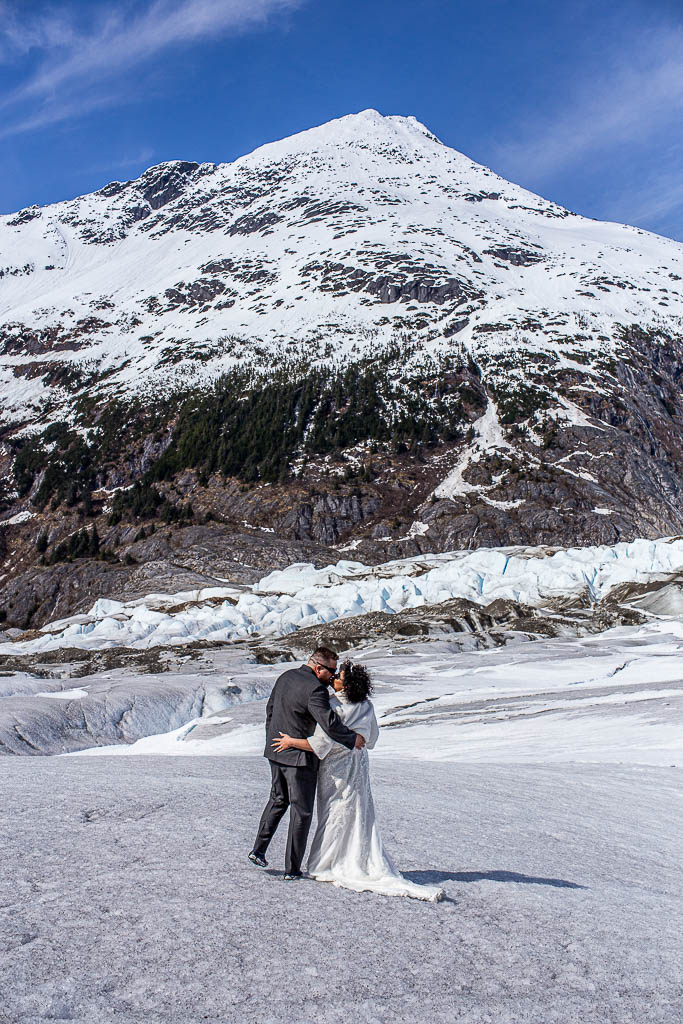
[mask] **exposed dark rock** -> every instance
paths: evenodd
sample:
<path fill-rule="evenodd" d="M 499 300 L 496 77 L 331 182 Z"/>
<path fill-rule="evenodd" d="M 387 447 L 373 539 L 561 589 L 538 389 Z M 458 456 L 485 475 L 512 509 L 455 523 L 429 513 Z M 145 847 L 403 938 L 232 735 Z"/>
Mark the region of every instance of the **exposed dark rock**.
<path fill-rule="evenodd" d="M 469 321 L 468 319 L 460 319 L 451 322 L 448 326 L 443 329 L 443 333 L 444 337 L 450 337 L 460 332 L 468 325 Z"/>
<path fill-rule="evenodd" d="M 112 181 L 94 193 L 105 198 L 111 198 L 120 194 L 130 188 L 134 183 L 130 180 L 126 182 Z"/>
<path fill-rule="evenodd" d="M 148 203 L 152 210 L 157 210 L 180 197 L 187 186 L 188 179 L 199 167 L 198 163 L 182 161 L 173 162 L 159 165 L 151 168 L 142 175 L 138 188 L 144 200 Z"/>
<path fill-rule="evenodd" d="M 246 214 L 240 217 L 231 224 L 228 230 L 228 235 L 245 235 L 255 233 L 262 232 L 281 221 L 282 217 L 277 214 L 266 210 L 262 210 L 251 214 Z"/>
<path fill-rule="evenodd" d="M 473 193 L 465 194 L 463 197 L 466 201 L 474 203 L 482 202 L 484 200 L 497 200 L 501 198 L 501 194 L 497 192 L 481 192 L 477 193 Z"/>
<path fill-rule="evenodd" d="M 12 219 L 8 221 L 8 226 L 17 226 L 22 225 L 42 216 L 42 210 L 40 206 L 35 204 L 18 212 Z"/>
<path fill-rule="evenodd" d="M 174 288 L 167 289 L 164 294 L 170 308 L 178 306 L 196 306 L 211 302 L 225 291 L 225 285 L 220 281 L 213 279 L 201 278 L 189 284 L 182 282 Z"/>
<path fill-rule="evenodd" d="M 505 246 L 500 246 L 485 250 L 486 254 L 509 263 L 515 266 L 529 266 L 542 261 L 546 258 L 544 253 L 522 248 L 516 248 Z"/>
<path fill-rule="evenodd" d="M 460 304 L 471 299 L 474 295 L 471 287 L 465 282 L 452 278 L 441 284 L 417 279 L 399 282 L 392 278 L 380 277 L 367 285 L 365 290 L 377 296 L 382 303 L 391 303 L 401 300 L 413 300 L 423 303 L 433 302 L 438 304 L 442 304 L 447 301 L 455 301 Z"/>
<path fill-rule="evenodd" d="M 328 492 L 317 496 L 311 501 L 296 506 L 280 521 L 279 530 L 286 535 L 291 532 L 297 540 L 311 540 L 323 545 L 333 545 L 339 542 L 341 536 L 362 523 L 371 520 L 380 503 L 378 497 L 366 497 L 360 494 L 347 496 L 336 496 Z"/>
<path fill-rule="evenodd" d="M 91 343 L 88 338 L 89 330 L 81 331 L 77 328 L 66 330 L 59 326 L 34 329 L 21 324 L 6 324 L 0 328 L 0 354 L 13 355 L 21 354 L 34 355 L 41 355 L 48 352 L 72 350 L 76 351 Z"/>

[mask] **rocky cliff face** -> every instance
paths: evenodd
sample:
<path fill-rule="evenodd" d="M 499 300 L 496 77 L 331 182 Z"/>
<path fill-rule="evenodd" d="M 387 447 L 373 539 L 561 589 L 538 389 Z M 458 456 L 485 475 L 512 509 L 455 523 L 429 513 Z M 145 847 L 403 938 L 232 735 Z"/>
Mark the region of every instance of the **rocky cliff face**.
<path fill-rule="evenodd" d="M 587 221 L 502 179 L 442 144 L 417 121 L 366 111 L 267 146 L 226 166 L 176 161 L 151 168 L 136 181 L 111 183 L 93 195 L 0 218 L 0 607 L 6 625 L 25 627 L 79 606 L 93 590 L 125 592 L 142 564 L 208 574 L 220 548 L 236 576 L 300 556 L 319 561 L 355 556 L 373 562 L 418 551 L 516 543 L 583 544 L 683 532 L 683 427 L 683 245 L 625 226 Z"/>

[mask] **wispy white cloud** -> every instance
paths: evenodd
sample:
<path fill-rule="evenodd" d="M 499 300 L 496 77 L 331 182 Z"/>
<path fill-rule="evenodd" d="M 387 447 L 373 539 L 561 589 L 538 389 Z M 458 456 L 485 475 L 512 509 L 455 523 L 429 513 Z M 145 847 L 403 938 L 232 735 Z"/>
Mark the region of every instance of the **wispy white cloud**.
<path fill-rule="evenodd" d="M 683 144 L 676 144 L 660 152 L 647 171 L 627 175 L 625 183 L 618 189 L 611 189 L 603 198 L 603 216 L 607 219 L 643 226 L 651 230 L 683 240 Z"/>
<path fill-rule="evenodd" d="M 673 27 L 632 38 L 630 46 L 619 45 L 612 54 L 603 55 L 601 69 L 580 68 L 581 79 L 571 95 L 564 96 L 560 107 L 551 114 L 516 126 L 516 137 L 503 141 L 496 153 L 499 165 L 511 172 L 529 172 L 539 179 L 550 176 L 561 168 L 578 162 L 599 151 L 613 149 L 626 143 L 644 143 L 655 133 L 670 124 L 679 126 L 683 107 L 683 28 Z"/>
<path fill-rule="evenodd" d="M 92 112 L 124 103 L 127 98 L 125 94 L 98 90 L 93 88 L 80 95 L 65 96 L 37 106 L 12 121 L 7 121 L 0 128 L 0 140 L 37 131 L 46 127 L 83 116 Z"/>
<path fill-rule="evenodd" d="M 683 26 L 681 22 L 618 33 L 611 51 L 600 53 L 590 67 L 584 62 L 578 64 L 574 89 L 564 93 L 555 109 L 532 118 L 527 118 L 512 127 L 511 135 L 496 146 L 491 162 L 501 174 L 536 188 L 552 188 L 554 183 L 572 173 L 581 174 L 588 168 L 604 167 L 607 181 L 613 182 L 616 173 L 631 186 L 615 195 L 612 184 L 606 186 L 605 215 L 633 223 L 652 225 L 655 229 L 667 230 L 669 215 L 680 208 L 683 176 L 681 147 L 670 142 L 680 139 L 683 116 Z M 642 152 L 647 146 L 651 157 L 646 175 L 632 177 L 623 165 L 637 154 L 640 168 Z"/>
<path fill-rule="evenodd" d="M 91 174 L 98 173 L 113 174 L 120 171 L 125 171 L 131 169 L 137 170 L 142 167 L 146 168 L 151 165 L 154 155 L 154 150 L 150 147 L 143 147 L 135 153 L 130 153 L 119 158 L 109 161 L 96 164 L 85 168 L 85 173 Z"/>
<path fill-rule="evenodd" d="M 271 16 L 300 6 L 305 0 L 148 0 L 142 4 L 97 5 L 88 25 L 79 24 L 75 9 L 62 4 L 59 15 L 46 6 L 40 14 L 31 16 L 23 4 L 0 3 L 0 57 L 6 62 L 36 51 L 44 54 L 37 68 L 0 100 L 0 109 L 5 112 L 5 126 L 0 132 L 0 137 L 30 131 L 117 102 L 118 95 L 111 87 L 133 69 L 140 68 L 170 48 L 241 32 L 264 24 Z"/>
<path fill-rule="evenodd" d="M 15 61 L 33 50 L 46 50 L 73 45 L 77 37 L 74 26 L 64 12 L 47 9 L 37 16 L 26 17 L 26 6 L 14 4 L 8 0 L 0 1 L 0 62 L 6 63 Z"/>

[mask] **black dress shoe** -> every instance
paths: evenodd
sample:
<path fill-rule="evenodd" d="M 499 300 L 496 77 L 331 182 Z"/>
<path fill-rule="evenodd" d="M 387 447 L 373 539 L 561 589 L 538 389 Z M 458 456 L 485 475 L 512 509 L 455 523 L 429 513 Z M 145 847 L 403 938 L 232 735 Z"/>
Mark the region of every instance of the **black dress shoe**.
<path fill-rule="evenodd" d="M 259 867 L 263 868 L 267 866 L 268 862 L 266 861 L 265 857 L 259 854 L 255 851 L 251 851 L 248 855 L 248 859 L 254 864 Z"/>
<path fill-rule="evenodd" d="M 303 874 L 300 872 L 296 873 L 285 873 L 282 880 L 289 881 L 294 880 L 298 880 L 303 878 Z"/>

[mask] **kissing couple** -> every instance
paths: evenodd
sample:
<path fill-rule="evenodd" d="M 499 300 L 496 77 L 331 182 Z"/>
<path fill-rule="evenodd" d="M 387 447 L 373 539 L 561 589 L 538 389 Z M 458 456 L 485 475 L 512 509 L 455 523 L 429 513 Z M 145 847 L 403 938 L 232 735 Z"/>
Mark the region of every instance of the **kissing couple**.
<path fill-rule="evenodd" d="M 380 732 L 371 700 L 372 683 L 364 666 L 347 661 L 337 675 L 337 653 L 326 647 L 317 648 L 304 666 L 286 671 L 278 677 L 267 704 L 265 757 L 269 760 L 272 779 L 270 796 L 262 815 L 250 860 L 259 867 L 267 867 L 266 850 L 287 808 L 290 813 L 285 859 L 285 880 L 299 880 L 317 793 L 317 827 L 310 851 L 307 868 L 309 877 L 350 889 L 436 901 L 444 897 L 441 889 L 411 882 L 400 874 L 385 850 L 377 826 L 370 781 L 368 750 L 374 748 Z M 331 698 L 328 686 L 332 686 L 335 694 Z"/>

